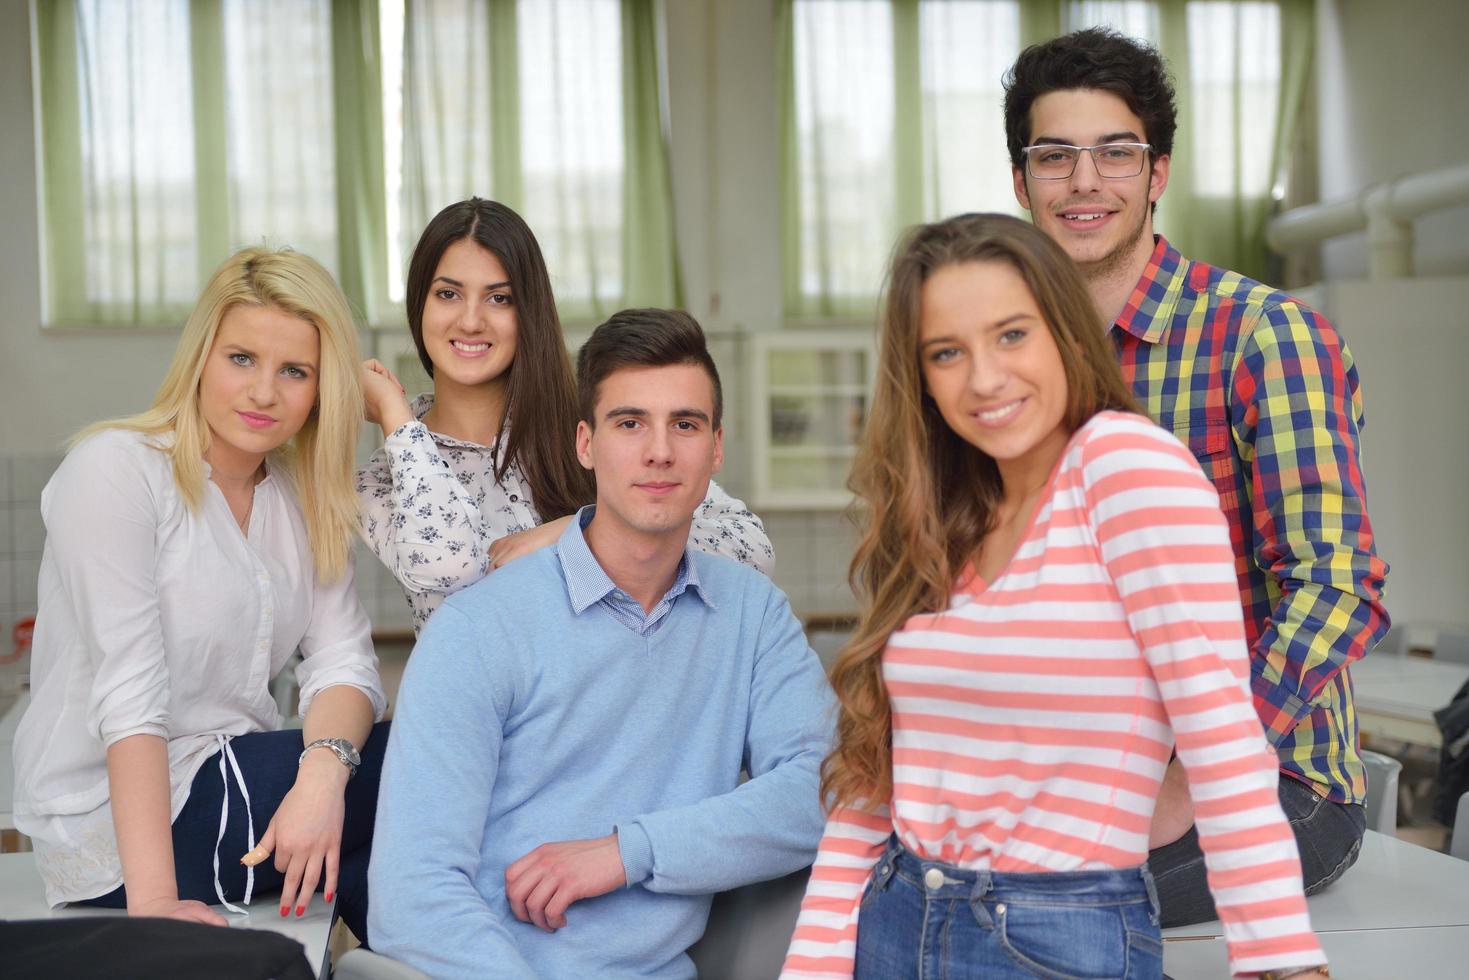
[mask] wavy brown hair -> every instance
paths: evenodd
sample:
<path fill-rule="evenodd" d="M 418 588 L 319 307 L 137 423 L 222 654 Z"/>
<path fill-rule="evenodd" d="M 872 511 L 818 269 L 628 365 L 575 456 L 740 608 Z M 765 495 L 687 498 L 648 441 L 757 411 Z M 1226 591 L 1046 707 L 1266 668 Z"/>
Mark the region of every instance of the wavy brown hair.
<path fill-rule="evenodd" d="M 1004 493 L 995 461 L 951 431 L 925 390 L 920 363 L 921 291 L 936 270 L 965 262 L 1003 262 L 1015 268 L 1030 289 L 1060 352 L 1068 389 L 1064 424 L 1072 433 L 1100 410 L 1138 411 L 1081 273 L 1057 243 L 1025 221 L 1000 214 L 968 214 L 912 229 L 895 249 L 886 289 L 872 407 L 849 485 L 857 496 L 855 511 L 862 534 L 849 574 L 863 607 L 857 629 L 833 665 L 831 679 L 840 703 L 837 746 L 822 764 L 821 794 L 832 805 L 871 806 L 889 801 L 892 790 L 891 707 L 881 674 L 882 655 L 890 635 L 914 615 L 945 609 L 958 572 L 977 554 Z"/>
<path fill-rule="evenodd" d="M 545 262 L 533 233 L 517 212 L 502 203 L 474 197 L 445 207 L 427 224 L 414 250 L 406 279 L 405 304 L 411 333 L 425 371 L 432 377 L 435 369 L 422 336 L 423 309 L 441 258 L 449 246 L 468 239 L 496 256 L 507 275 L 516 312 L 516 350 L 506 376 L 506 406 L 497 438 L 506 439 L 504 451 L 497 454 L 494 479 L 501 482 L 509 468 L 518 464 L 530 487 L 532 502 L 542 521 L 548 522 L 576 511 L 596 497 L 593 477 L 576 460 L 574 435 L 579 415 L 575 380 Z"/>

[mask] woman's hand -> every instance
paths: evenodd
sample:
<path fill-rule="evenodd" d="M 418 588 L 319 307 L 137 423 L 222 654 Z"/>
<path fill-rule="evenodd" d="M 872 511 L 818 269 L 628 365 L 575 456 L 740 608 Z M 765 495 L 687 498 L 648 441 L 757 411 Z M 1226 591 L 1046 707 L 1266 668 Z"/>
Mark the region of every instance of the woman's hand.
<path fill-rule="evenodd" d="M 575 515 L 569 515 L 527 530 L 507 535 L 495 540 L 489 547 L 489 556 L 492 568 L 498 568 L 513 560 L 552 544 L 558 539 L 565 528 Z"/>
<path fill-rule="evenodd" d="M 137 904 L 129 903 L 127 911 L 130 917 L 155 917 L 168 918 L 219 926 L 227 926 L 226 920 L 207 905 L 198 901 L 163 898 Z"/>
<path fill-rule="evenodd" d="M 388 368 L 376 359 L 369 359 L 362 364 L 361 379 L 364 398 L 364 414 L 367 421 L 381 425 L 386 436 L 390 434 L 403 424 L 414 419 L 406 397 L 404 387 Z"/>
<path fill-rule="evenodd" d="M 296 916 L 303 915 L 319 882 L 324 882 L 324 898 L 329 902 L 336 891 L 343 823 L 345 814 L 344 793 L 349 771 L 331 751 L 316 750 L 308 754 L 301 764 L 296 781 L 281 803 L 260 841 L 258 850 L 274 853 L 276 869 L 285 875 L 281 896 L 280 915 L 287 916 L 294 904 Z"/>

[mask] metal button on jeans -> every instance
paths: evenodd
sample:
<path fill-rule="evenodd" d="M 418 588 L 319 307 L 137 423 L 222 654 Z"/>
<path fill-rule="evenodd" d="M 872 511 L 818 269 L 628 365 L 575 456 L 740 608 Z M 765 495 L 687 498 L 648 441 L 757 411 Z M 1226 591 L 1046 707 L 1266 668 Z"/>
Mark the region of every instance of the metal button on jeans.
<path fill-rule="evenodd" d="M 996 904 L 996 913 L 1002 915 L 1005 913 L 1006 909 L 1005 903 L 1001 902 Z"/>
<path fill-rule="evenodd" d="M 942 871 L 937 868 L 930 868 L 925 872 L 924 879 L 924 883 L 929 890 L 936 891 L 941 888 L 945 881 L 945 877 Z"/>

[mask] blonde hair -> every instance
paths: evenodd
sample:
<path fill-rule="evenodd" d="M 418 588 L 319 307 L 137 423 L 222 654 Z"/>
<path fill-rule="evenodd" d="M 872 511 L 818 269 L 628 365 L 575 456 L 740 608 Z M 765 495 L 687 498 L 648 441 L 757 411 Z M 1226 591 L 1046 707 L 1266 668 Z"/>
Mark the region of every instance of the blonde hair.
<path fill-rule="evenodd" d="M 1024 220 L 997 214 L 969 214 L 912 229 L 899 244 L 892 259 L 878 348 L 878 368 L 870 415 L 850 481 L 862 534 L 849 574 L 862 602 L 858 627 L 832 666 L 831 679 L 840 704 L 836 747 L 822 765 L 821 795 L 834 805 L 876 806 L 889 800 L 892 790 L 891 707 L 881 674 L 881 659 L 889 638 L 912 615 L 945 609 L 958 572 L 974 557 L 990 528 L 1004 491 L 995 461 L 952 432 L 925 390 L 920 362 L 921 294 L 925 282 L 939 268 L 969 262 L 1003 262 L 1016 270 L 1027 284 L 1056 342 L 1069 390 L 1063 424 L 1072 433 L 1100 410 L 1139 411 L 1081 274 L 1059 245 Z"/>
<path fill-rule="evenodd" d="M 212 437 L 199 405 L 200 378 L 222 320 L 231 309 L 240 305 L 271 307 L 312 324 L 318 330 L 320 351 L 317 403 L 297 435 L 269 455 L 271 468 L 286 473 L 297 492 L 319 578 L 331 580 L 345 572 L 359 520 L 353 481 L 356 434 L 363 414 L 358 337 L 348 302 L 328 272 L 310 256 L 290 250 L 251 247 L 235 252 L 215 270 L 187 320 L 168 371 L 150 408 L 136 415 L 96 423 L 77 434 L 72 444 L 102 429 L 121 428 L 152 435 L 172 435 L 171 444 L 160 448 L 170 456 L 175 484 L 188 507 L 198 509 L 204 495 L 204 458 Z"/>

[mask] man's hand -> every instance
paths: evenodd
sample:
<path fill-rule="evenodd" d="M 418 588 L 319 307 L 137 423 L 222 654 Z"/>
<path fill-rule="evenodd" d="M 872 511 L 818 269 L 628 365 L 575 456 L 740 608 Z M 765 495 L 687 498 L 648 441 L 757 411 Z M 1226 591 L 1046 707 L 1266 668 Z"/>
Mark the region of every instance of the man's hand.
<path fill-rule="evenodd" d="M 1174 842 L 1181 838 L 1194 823 L 1194 813 L 1186 776 L 1180 761 L 1175 757 L 1167 767 L 1160 789 L 1150 829 L 1148 848 L 1152 850 Z"/>
<path fill-rule="evenodd" d="M 565 912 L 574 901 L 606 894 L 626 885 L 626 878 L 621 859 L 617 835 L 613 833 L 603 838 L 557 842 L 541 845 L 513 863 L 506 870 L 506 892 L 512 912 L 520 921 L 531 923 L 551 933 L 567 924 Z"/>
<path fill-rule="evenodd" d="M 515 559 L 555 543 L 567 525 L 576 515 L 568 515 L 527 530 L 510 534 L 497 539 L 489 546 L 489 557 L 493 568 L 498 568 Z"/>

